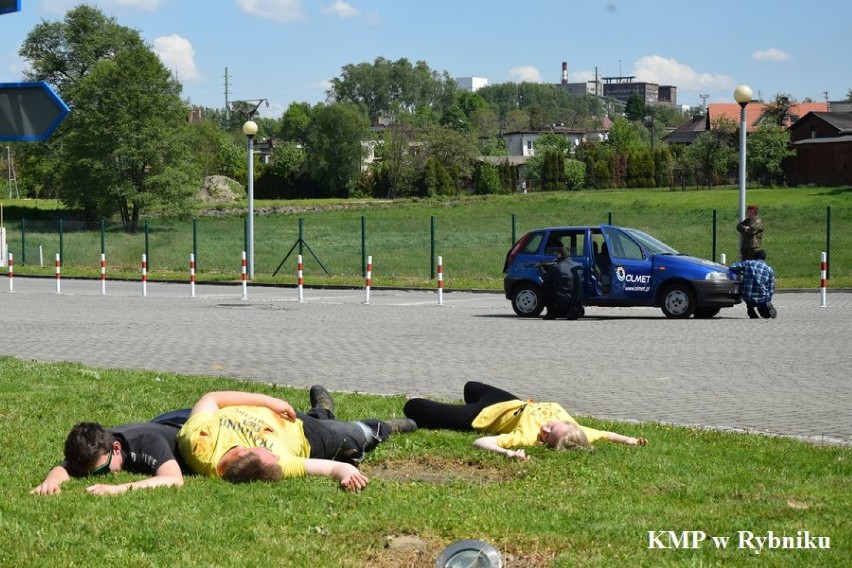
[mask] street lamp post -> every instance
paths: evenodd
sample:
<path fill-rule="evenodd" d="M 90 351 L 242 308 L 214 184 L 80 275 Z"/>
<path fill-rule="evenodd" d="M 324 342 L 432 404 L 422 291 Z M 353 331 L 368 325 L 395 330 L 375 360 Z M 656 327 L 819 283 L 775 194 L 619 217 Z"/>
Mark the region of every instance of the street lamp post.
<path fill-rule="evenodd" d="M 746 106 L 752 99 L 753 93 L 751 88 L 746 85 L 739 85 L 734 92 L 734 97 L 736 101 L 740 106 L 740 122 L 739 143 L 740 147 L 739 158 L 739 198 L 738 221 L 744 220 L 746 216 L 746 139 L 747 125 Z"/>
<path fill-rule="evenodd" d="M 247 138 L 248 159 L 248 178 L 247 183 L 248 205 L 248 228 L 247 259 L 248 277 L 253 280 L 254 276 L 254 179 L 253 140 L 258 130 L 257 124 L 253 120 L 248 120 L 243 124 L 242 129 Z"/>

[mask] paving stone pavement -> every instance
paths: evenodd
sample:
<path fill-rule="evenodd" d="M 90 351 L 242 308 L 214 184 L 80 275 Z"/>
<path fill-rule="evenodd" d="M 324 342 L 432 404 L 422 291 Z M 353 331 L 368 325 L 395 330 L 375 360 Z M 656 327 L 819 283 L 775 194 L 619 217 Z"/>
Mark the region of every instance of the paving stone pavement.
<path fill-rule="evenodd" d="M 749 320 L 741 304 L 710 320 L 669 320 L 656 308 L 587 308 L 587 317 L 574 321 L 517 318 L 501 293 L 444 292 L 441 306 L 436 291 L 371 290 L 369 305 L 364 290 L 304 289 L 301 302 L 295 288 L 249 286 L 246 300 L 239 285 L 198 285 L 192 298 L 189 284 L 148 283 L 146 298 L 139 282 L 107 282 L 104 296 L 99 281 L 62 279 L 59 294 L 52 279 L 15 277 L 12 292 L 5 277 L 0 279 L 1 353 L 25 359 L 80 362 L 88 365 L 210 375 L 303 387 L 319 382 L 336 391 L 460 398 L 465 380 L 487 381 L 523 397 L 558 401 L 575 415 L 630 421 L 651 421 L 799 437 L 826 443 L 852 444 L 852 358 L 850 348 L 852 293 L 829 291 L 823 308 L 817 291 L 778 293 L 774 302 L 780 312 L 777 320 Z"/>

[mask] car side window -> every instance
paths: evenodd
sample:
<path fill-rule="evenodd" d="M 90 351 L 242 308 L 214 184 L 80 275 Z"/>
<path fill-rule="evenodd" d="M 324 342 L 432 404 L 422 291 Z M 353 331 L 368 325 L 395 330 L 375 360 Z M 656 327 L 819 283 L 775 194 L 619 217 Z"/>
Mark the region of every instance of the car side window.
<path fill-rule="evenodd" d="M 634 260 L 640 260 L 644 259 L 644 253 L 641 247 L 626 235 L 617 231 L 611 231 L 607 234 L 611 246 L 609 250 L 611 256 L 615 258 Z"/>
<path fill-rule="evenodd" d="M 539 250 L 543 237 L 543 233 L 535 233 L 525 242 L 522 248 L 519 252 L 523 254 L 537 254 Z"/>

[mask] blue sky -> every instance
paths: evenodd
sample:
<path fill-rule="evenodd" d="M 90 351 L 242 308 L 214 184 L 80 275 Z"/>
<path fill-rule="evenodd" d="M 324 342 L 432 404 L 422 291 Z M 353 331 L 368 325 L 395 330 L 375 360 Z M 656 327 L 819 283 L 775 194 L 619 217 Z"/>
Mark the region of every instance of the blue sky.
<path fill-rule="evenodd" d="M 223 107 L 227 67 L 229 100 L 268 99 L 269 107 L 261 107 L 262 116 L 279 117 L 291 102 L 322 102 L 330 79 L 338 76 L 343 65 L 374 61 L 378 57 L 426 61 L 430 68 L 454 77 L 485 76 L 491 84 L 526 81 L 559 83 L 563 61 L 567 63 L 570 83 L 592 79 L 596 68 L 600 76 L 635 76 L 637 80 L 678 86 L 678 103 L 697 107 L 708 94 L 707 103 L 732 102 L 736 85 L 748 84 L 758 98 L 771 99 L 778 93 L 787 93 L 800 101 L 808 97 L 816 101 L 844 99 L 852 86 L 852 34 L 848 34 L 852 5 L 848 0 L 823 0 L 816 4 L 783 0 L 768 2 L 718 0 L 698 2 L 663 0 L 529 0 L 523 3 L 500 0 L 104 0 L 89 2 L 124 26 L 137 29 L 184 85 L 184 97 L 202 106 Z M 0 82 L 19 82 L 25 65 L 16 52 L 37 22 L 62 20 L 66 11 L 82 2 L 71 0 L 21 0 L 22 12 L 0 15 Z"/>

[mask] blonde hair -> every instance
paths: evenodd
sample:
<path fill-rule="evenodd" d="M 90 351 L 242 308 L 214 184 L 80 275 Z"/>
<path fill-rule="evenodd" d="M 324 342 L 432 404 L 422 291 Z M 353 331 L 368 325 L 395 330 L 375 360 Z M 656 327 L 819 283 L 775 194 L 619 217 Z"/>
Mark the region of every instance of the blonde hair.
<path fill-rule="evenodd" d="M 555 450 L 560 451 L 592 451 L 593 449 L 584 431 L 579 426 L 575 425 L 571 428 L 570 428 L 567 433 L 558 440 L 554 447 Z"/>

